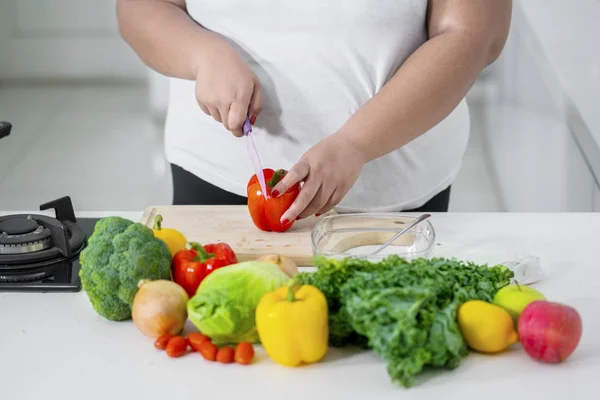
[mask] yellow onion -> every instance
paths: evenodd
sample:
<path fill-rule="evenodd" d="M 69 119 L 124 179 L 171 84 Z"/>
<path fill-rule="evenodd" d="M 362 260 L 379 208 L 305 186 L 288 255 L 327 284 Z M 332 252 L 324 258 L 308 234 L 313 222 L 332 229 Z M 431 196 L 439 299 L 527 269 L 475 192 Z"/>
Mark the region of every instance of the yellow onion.
<path fill-rule="evenodd" d="M 139 288 L 134 298 L 132 309 L 132 318 L 134 323 L 140 332 L 149 337 L 155 338 L 168 333 L 176 335 L 181 332 L 187 319 L 187 310 L 186 306 L 189 298 L 185 290 L 175 282 L 167 280 L 142 280 L 138 285 Z"/>
<path fill-rule="evenodd" d="M 265 255 L 257 259 L 257 261 L 267 262 L 268 263 L 273 264 L 280 268 L 281 271 L 285 273 L 288 277 L 292 277 L 299 273 L 298 268 L 295 262 L 291 259 L 285 256 L 272 254 L 274 255 Z"/>

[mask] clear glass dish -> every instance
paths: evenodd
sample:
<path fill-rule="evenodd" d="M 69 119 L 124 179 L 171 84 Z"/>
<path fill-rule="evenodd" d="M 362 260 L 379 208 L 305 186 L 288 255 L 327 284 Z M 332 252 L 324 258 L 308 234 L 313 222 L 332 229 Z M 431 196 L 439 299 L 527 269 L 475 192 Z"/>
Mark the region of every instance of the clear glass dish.
<path fill-rule="evenodd" d="M 419 216 L 408 216 L 397 213 L 365 213 L 363 214 L 342 214 L 323 217 L 312 230 L 311 237 L 313 256 L 324 256 L 328 258 L 346 258 L 350 257 L 361 258 L 376 262 L 381 260 L 391 255 L 397 255 L 408 260 L 419 258 L 429 258 L 433 252 L 436 236 L 434 228 L 429 219 L 422 222 L 412 228 L 375 256 L 367 256 Z"/>

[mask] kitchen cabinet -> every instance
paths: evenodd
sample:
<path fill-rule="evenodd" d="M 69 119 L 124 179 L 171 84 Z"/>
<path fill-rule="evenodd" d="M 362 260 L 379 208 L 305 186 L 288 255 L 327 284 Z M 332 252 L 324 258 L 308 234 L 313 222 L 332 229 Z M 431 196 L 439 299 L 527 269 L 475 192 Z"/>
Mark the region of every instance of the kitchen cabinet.
<path fill-rule="evenodd" d="M 558 119 L 513 106 L 497 104 L 474 108 L 471 112 L 482 115 L 485 111 L 485 122 L 478 125 L 485 135 L 485 150 L 497 181 L 502 203 L 507 211 L 516 212 L 585 212 L 593 210 L 595 182 L 585 161 L 568 128 Z"/>
<path fill-rule="evenodd" d="M 570 126 L 558 100 L 561 96 L 561 87 L 548 83 L 554 81 L 547 77 L 553 73 L 545 54 L 539 46 L 536 34 L 532 32 L 519 8 L 515 5 L 510 35 L 501 58 L 488 69 L 481 83 L 494 90 L 483 91 L 470 103 L 473 116 L 473 129 L 479 130 L 484 138 L 484 149 L 497 182 L 501 202 L 506 210 L 512 212 L 589 212 L 595 209 L 594 193 L 597 189 L 593 175 Z"/>
<path fill-rule="evenodd" d="M 600 212 L 600 188 L 599 186 L 595 186 L 594 188 L 593 205 L 593 212 Z"/>
<path fill-rule="evenodd" d="M 596 189 L 595 180 L 578 146 L 576 145 L 572 134 L 568 134 L 566 139 L 565 154 L 565 189 L 562 194 L 562 198 L 564 202 L 564 211 L 573 212 L 591 212 L 594 208 L 594 192 Z"/>
<path fill-rule="evenodd" d="M 116 0 L 93 0 L 1 0 L 0 5 L 0 79 L 145 79 L 146 70 L 143 64 L 122 39 L 118 31 L 115 8 Z"/>

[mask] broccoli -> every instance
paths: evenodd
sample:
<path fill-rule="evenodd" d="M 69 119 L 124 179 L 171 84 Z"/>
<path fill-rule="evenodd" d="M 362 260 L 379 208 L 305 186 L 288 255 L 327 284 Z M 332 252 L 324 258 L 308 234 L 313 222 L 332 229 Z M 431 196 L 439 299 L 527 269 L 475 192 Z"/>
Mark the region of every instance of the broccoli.
<path fill-rule="evenodd" d="M 108 320 L 119 321 L 131 319 L 131 309 L 134 297 L 138 289 L 138 283 L 144 279 L 170 279 L 171 254 L 166 243 L 155 237 L 152 230 L 140 223 L 136 223 L 120 217 L 108 217 L 98 221 L 86 247 L 80 254 L 80 260 L 81 268 L 79 274 L 83 288 L 96 312 Z"/>

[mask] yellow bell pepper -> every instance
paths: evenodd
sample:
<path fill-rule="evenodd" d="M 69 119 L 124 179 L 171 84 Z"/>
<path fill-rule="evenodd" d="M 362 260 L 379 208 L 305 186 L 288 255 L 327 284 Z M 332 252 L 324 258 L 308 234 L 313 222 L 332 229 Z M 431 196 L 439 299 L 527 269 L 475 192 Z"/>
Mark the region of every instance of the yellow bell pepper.
<path fill-rule="evenodd" d="M 163 218 L 160 214 L 155 216 L 153 230 L 154 236 L 164 241 L 167 245 L 171 253 L 172 257 L 179 251 L 185 249 L 187 238 L 180 232 L 174 229 L 162 227 Z"/>
<path fill-rule="evenodd" d="M 285 366 L 294 367 L 304 364 L 318 363 L 325 355 L 328 347 L 328 312 L 327 301 L 323 293 L 313 286 L 309 285 L 301 286 L 293 280 L 290 285 L 282 287 L 263 296 L 256 309 L 256 327 L 262 345 L 269 356 L 277 363 Z"/>

